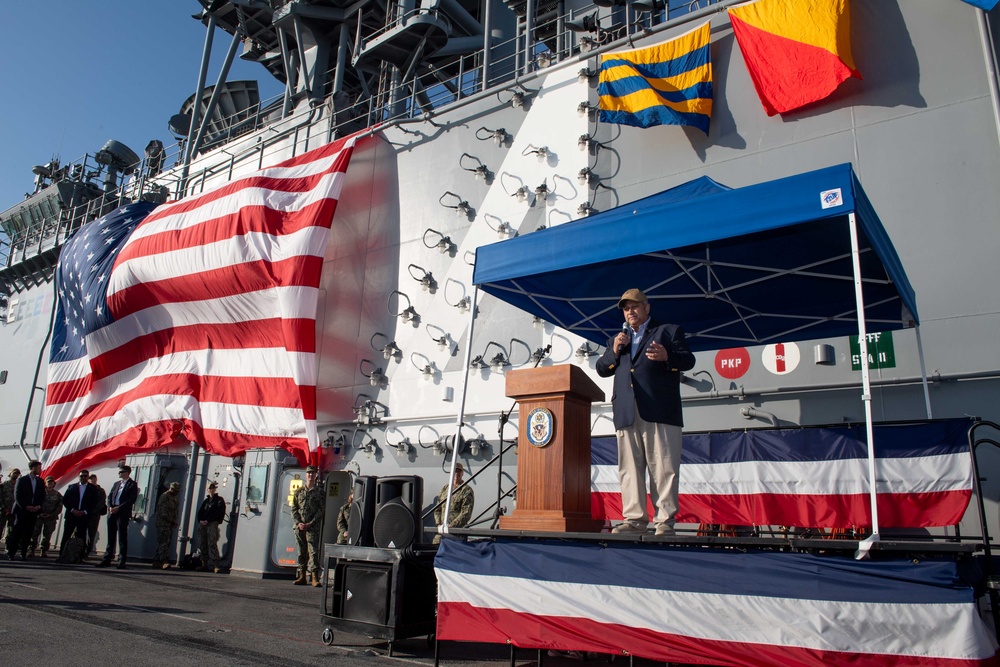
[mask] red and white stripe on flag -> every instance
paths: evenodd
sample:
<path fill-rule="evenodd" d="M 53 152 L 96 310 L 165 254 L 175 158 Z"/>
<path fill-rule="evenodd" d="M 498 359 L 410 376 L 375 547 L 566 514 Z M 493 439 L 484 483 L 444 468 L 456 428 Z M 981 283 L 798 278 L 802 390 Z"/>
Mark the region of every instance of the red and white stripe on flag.
<path fill-rule="evenodd" d="M 45 472 L 59 477 L 79 467 L 171 443 L 179 433 L 213 453 L 232 456 L 253 448 L 282 447 L 304 462 L 317 457 L 315 323 L 320 275 L 332 221 L 356 139 L 350 136 L 195 196 L 159 206 L 123 236 L 103 271 L 85 245 L 62 251 L 58 280 L 57 326 L 67 330 L 54 336 L 49 367 L 42 448 Z M 87 282 L 93 273 L 101 273 L 98 283 Z M 103 219 L 87 225 L 114 224 Z M 83 350 L 73 359 L 73 347 Z"/>

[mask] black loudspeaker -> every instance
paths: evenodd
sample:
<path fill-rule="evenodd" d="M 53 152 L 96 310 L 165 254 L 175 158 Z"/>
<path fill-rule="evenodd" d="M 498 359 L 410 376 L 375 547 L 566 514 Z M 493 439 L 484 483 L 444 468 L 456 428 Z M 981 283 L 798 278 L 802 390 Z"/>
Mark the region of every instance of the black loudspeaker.
<path fill-rule="evenodd" d="M 391 581 L 393 572 L 391 566 L 380 564 L 356 564 L 344 569 L 344 589 L 350 593 L 343 597 L 342 618 L 384 626 L 389 620 Z"/>
<path fill-rule="evenodd" d="M 354 499 L 350 509 L 348 521 L 348 536 L 350 545 L 359 546 L 374 546 L 373 527 L 376 511 L 376 488 L 378 480 L 377 476 L 357 476 L 354 481 L 353 491 Z"/>
<path fill-rule="evenodd" d="M 376 506 L 374 524 L 374 539 L 376 547 L 389 548 L 403 548 L 419 540 L 422 531 L 420 515 L 422 504 L 422 478 L 418 476 L 395 476 L 378 478 L 376 485 Z"/>

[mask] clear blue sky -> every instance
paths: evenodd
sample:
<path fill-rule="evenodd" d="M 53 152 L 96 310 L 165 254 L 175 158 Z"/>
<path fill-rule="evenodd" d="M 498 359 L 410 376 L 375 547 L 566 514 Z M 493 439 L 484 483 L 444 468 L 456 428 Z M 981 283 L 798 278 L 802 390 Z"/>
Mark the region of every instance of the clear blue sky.
<path fill-rule="evenodd" d="M 19 202 L 34 188 L 31 167 L 59 155 L 64 164 L 88 153 L 94 154 L 111 138 L 124 143 L 140 156 L 148 142 L 155 137 L 169 147 L 174 143 L 166 124 L 195 90 L 206 30 L 200 22 L 190 17 L 202 8 L 196 0 L 51 0 L 44 2 L 20 0 L 2 3 L 4 62 L 0 69 L 0 212 Z M 228 79 L 256 79 L 260 82 L 262 100 L 277 94 L 284 88 L 259 65 L 239 60 L 240 46 Z M 231 38 L 226 33 L 216 30 L 207 84 L 215 83 Z"/>

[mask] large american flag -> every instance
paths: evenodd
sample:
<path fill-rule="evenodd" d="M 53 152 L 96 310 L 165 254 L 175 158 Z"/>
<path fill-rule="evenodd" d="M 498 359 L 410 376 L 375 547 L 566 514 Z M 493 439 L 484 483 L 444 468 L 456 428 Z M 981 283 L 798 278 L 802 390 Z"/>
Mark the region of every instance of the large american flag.
<path fill-rule="evenodd" d="M 58 298 L 50 358 L 42 443 L 44 471 L 58 478 L 79 467 L 172 443 L 179 435 L 214 453 L 232 456 L 252 448 L 282 447 L 305 463 L 317 455 L 315 325 L 319 280 L 331 224 L 355 142 L 351 136 L 195 196 L 157 207 L 141 202 L 124 206 L 84 226 L 63 248 L 56 277 Z"/>

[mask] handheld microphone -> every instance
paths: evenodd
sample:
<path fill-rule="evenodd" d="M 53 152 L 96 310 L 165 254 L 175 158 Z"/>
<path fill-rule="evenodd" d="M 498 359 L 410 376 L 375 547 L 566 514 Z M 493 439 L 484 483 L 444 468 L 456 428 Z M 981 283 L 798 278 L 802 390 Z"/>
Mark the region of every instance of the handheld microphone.
<path fill-rule="evenodd" d="M 632 332 L 630 325 L 626 322 L 623 322 L 622 327 L 622 333 L 623 333 L 629 338 L 631 338 Z"/>

